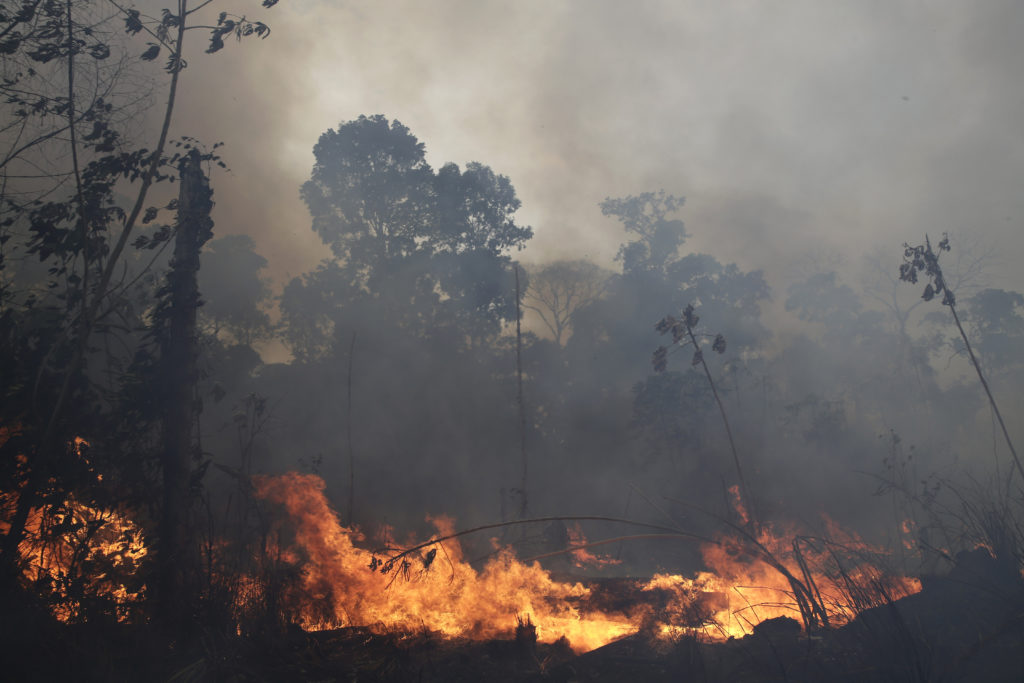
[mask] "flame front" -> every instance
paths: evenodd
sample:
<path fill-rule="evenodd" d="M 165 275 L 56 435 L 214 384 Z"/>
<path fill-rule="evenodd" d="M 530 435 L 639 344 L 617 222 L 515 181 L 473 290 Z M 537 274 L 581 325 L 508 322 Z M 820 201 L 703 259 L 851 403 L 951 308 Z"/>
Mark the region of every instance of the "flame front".
<path fill-rule="evenodd" d="M 506 636 L 514 629 L 517 616 L 529 615 L 542 642 L 552 642 L 564 636 L 575 651 L 587 651 L 643 629 L 665 636 L 701 633 L 718 638 L 741 636 L 765 619 L 780 616 L 801 617 L 792 584 L 776 566 L 749 553 L 749 544 L 731 538 L 703 547 L 705 561 L 710 570 L 693 578 L 662 574 L 637 587 L 633 604 L 617 612 L 591 608 L 593 589 L 579 582 L 558 582 L 536 562 L 526 565 L 505 549 L 478 571 L 464 559 L 460 545 L 453 539 L 435 544 L 421 554 L 407 555 L 386 567 L 388 572 L 377 571 L 383 564 L 372 552 L 355 546 L 361 535 L 340 525 L 323 494 L 324 482 L 315 476 L 292 473 L 276 477 L 257 477 L 254 481 L 259 498 L 280 507 L 282 520 L 270 537 L 278 539 L 270 552 L 300 574 L 284 599 L 305 629 L 319 629 L 349 626 L 378 626 L 390 629 L 438 631 L 450 637 L 491 638 Z M 792 545 L 792 537 L 776 537 L 766 529 L 757 542 L 794 575 L 814 584 L 830 623 L 843 623 L 874 599 L 894 599 L 920 588 L 904 578 L 882 583 L 882 573 L 863 563 L 840 568 L 837 575 L 805 573 L 800 566 L 819 566 L 836 552 Z M 451 533 L 451 520 L 433 520 L 441 537 Z M 868 584 L 876 590 L 872 595 L 855 590 Z M 863 543 L 851 536 L 845 542 Z"/>
<path fill-rule="evenodd" d="M 880 551 L 830 522 L 829 540 L 777 532 L 767 524 L 754 535 L 751 527 L 737 527 L 737 534 L 701 546 L 707 570 L 692 577 L 661 573 L 648 580 L 558 581 L 537 562 L 524 563 L 505 548 L 479 569 L 472 567 L 455 539 L 428 543 L 420 551 L 382 557 L 356 545 L 364 540 L 358 531 L 343 527 L 324 496 L 324 481 L 314 475 L 292 474 L 253 477 L 255 493 L 268 509 L 261 565 L 262 576 L 233 573 L 226 565 L 216 572 L 225 582 L 234 577 L 236 607 L 240 616 L 259 603 L 309 630 L 356 626 L 409 632 L 427 629 L 451 637 L 486 639 L 510 637 L 519 619 L 530 619 L 541 643 L 565 638 L 576 652 L 588 651 L 638 631 L 657 636 L 701 635 L 712 640 L 744 636 L 765 619 L 788 615 L 808 623 L 808 598 L 813 602 L 812 620 L 825 627 L 846 623 L 862 610 L 920 590 L 919 581 L 879 571 Z M 21 549 L 27 581 L 49 595 L 56 615 L 63 620 L 89 619 L 89 606 L 82 596 L 98 601 L 124 621 L 143 608 L 146 591 L 138 574 L 147 551 L 139 528 L 120 512 L 96 510 L 71 499 L 60 508 L 33 510 Z M 567 552 L 578 562 L 608 563 L 613 560 L 582 552 L 588 544 L 577 526 Z M 437 539 L 452 534 L 453 521 L 436 517 Z M 7 492 L 0 500 L 8 505 L 15 497 Z"/>
<path fill-rule="evenodd" d="M 301 624 L 308 630 L 355 625 L 375 625 L 399 629 L 429 629 L 450 636 L 489 638 L 505 635 L 513 629 L 518 615 L 529 614 L 541 642 L 551 642 L 564 635 L 578 652 L 593 649 L 637 630 L 634 620 L 626 616 L 583 612 L 579 606 L 590 593 L 582 584 L 557 582 L 537 563 L 526 565 L 513 558 L 510 551 L 503 551 L 478 572 L 464 559 L 458 542 L 446 541 L 429 561 L 425 557 L 394 569 L 398 576 L 368 570 L 376 556 L 352 543 L 361 537 L 340 525 L 323 496 L 324 482 L 315 476 L 291 473 L 278 477 L 258 477 L 255 482 L 258 495 L 268 502 L 280 504 L 288 514 L 294 542 L 278 549 L 283 559 L 303 563 L 300 590 L 289 597 L 299 609 Z M 443 536 L 452 528 L 449 520 L 434 520 Z"/>

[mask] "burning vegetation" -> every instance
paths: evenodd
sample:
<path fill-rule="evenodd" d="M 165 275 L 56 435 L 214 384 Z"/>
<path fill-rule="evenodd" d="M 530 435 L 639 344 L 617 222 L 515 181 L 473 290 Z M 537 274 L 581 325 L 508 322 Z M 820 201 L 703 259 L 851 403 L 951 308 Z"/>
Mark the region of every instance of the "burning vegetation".
<path fill-rule="evenodd" d="M 94 508 L 69 496 L 60 503 L 30 508 L 23 537 L 18 548 L 22 578 L 50 608 L 54 617 L 63 622 L 83 622 L 106 615 L 122 621 L 139 621 L 145 598 L 144 559 L 148 552 L 141 529 L 122 510 Z M 98 481 L 103 475 L 95 472 L 88 459 L 89 442 L 76 436 L 66 447 Z M 11 513 L 16 507 L 18 492 L 0 492 L 0 508 L 6 512 L 0 519 L 0 533 L 9 534 Z M 0 446 L 4 445 L 15 430 L 0 430 Z M 26 459 L 20 457 L 15 460 L 23 467 Z"/>
<path fill-rule="evenodd" d="M 660 190 L 603 200 L 598 209 L 623 242 L 603 266 L 584 257 L 529 266 L 514 259 L 534 234 L 517 216 L 521 203 L 509 178 L 478 162 L 431 165 L 424 144 L 404 125 L 381 114 L 359 116 L 323 133 L 313 147 L 314 166 L 299 192 L 321 244 L 318 265 L 273 289 L 254 239 L 216 221 L 211 170 L 225 166 L 215 145 L 170 136 L 177 93 L 190 80 L 187 55 L 205 59 L 243 39 L 268 36 L 268 24 L 232 12 L 233 0 L 181 0 L 154 16 L 128 6 L 66 1 L 0 2 L 0 107 L 9 118 L 0 129 L 0 416 L 0 652 L 11 680 L 451 680 L 958 681 L 1024 679 L 1019 654 L 1024 638 L 1024 466 L 1014 446 L 1024 405 L 1024 294 L 985 285 L 983 258 L 939 262 L 954 240 L 883 246 L 865 267 L 877 277 L 857 290 L 832 261 L 812 258 L 806 273 L 754 271 L 687 249 L 682 197 Z M 167 86 L 159 125 L 147 147 L 134 145 L 139 89 L 130 64 Z M 208 32 L 204 57 L 185 47 L 194 28 Z M 773 311 L 769 277 L 789 284 Z"/>
<path fill-rule="evenodd" d="M 380 633 L 432 631 L 446 637 L 484 641 L 513 637 L 518 624 L 530 623 L 539 643 L 564 641 L 579 654 L 641 632 L 668 641 L 697 636 L 710 642 L 748 635 L 762 622 L 780 617 L 802 618 L 805 629 L 844 625 L 865 609 L 889 603 L 921 589 L 917 580 L 887 574 L 876 565 L 886 554 L 833 527 L 830 540 L 816 539 L 764 529 L 753 539 L 743 529 L 702 543 L 702 554 L 708 570 L 691 577 L 658 573 L 648 580 L 558 579 L 536 561 L 520 561 L 511 547 L 499 547 L 491 558 L 474 566 L 464 556 L 452 519 L 430 518 L 437 535 L 404 551 L 391 546 L 372 550 L 359 530 L 343 527 L 324 496 L 324 481 L 313 474 L 291 474 L 253 477 L 253 492 L 264 508 L 263 544 L 247 565 L 261 568 L 255 575 L 210 577 L 213 582 L 234 582 L 233 612 L 240 621 L 271 604 L 284 620 L 312 632 L 365 626 Z M 85 600 L 104 602 L 118 620 L 137 623 L 146 591 L 139 578 L 147 551 L 140 529 L 122 514 L 104 513 L 70 501 L 66 508 L 33 511 L 28 536 L 20 546 L 25 579 L 51 604 L 54 616 L 63 622 L 87 620 Z M 580 570 L 614 566 L 615 559 L 592 554 L 577 520 L 565 551 Z M 228 545 L 216 543 L 213 562 L 224 572 Z"/>
<path fill-rule="evenodd" d="M 435 519 L 437 539 L 414 545 L 414 550 L 372 551 L 355 545 L 364 538 L 356 531 L 341 526 L 323 495 L 324 482 L 315 476 L 294 474 L 256 479 L 256 495 L 279 511 L 269 532 L 269 554 L 294 581 L 282 589 L 281 604 L 304 628 L 315 630 L 362 625 L 409 631 L 425 629 L 449 636 L 476 639 L 509 637 L 518 618 L 529 618 L 541 643 L 565 638 L 575 652 L 585 652 L 642 630 L 667 638 L 698 634 L 711 640 L 744 636 L 762 621 L 782 616 L 804 619 L 804 623 L 822 627 L 845 624 L 861 610 L 890 602 L 920 589 L 916 580 L 891 576 L 872 564 L 885 556 L 847 533 L 829 541 L 763 531 L 755 540 L 741 533 L 703 543 L 702 552 L 709 570 L 691 578 L 665 574 L 603 588 L 599 582 L 557 580 L 537 562 L 521 562 L 509 547 L 475 568 L 465 558 L 451 520 Z M 580 532 L 566 551 L 580 564 L 593 556 L 598 567 L 609 560 L 595 557 L 582 544 Z M 805 595 L 798 600 L 789 579 L 795 575 Z M 603 607 L 618 601 L 617 610 Z M 615 590 L 625 593 L 616 600 Z"/>

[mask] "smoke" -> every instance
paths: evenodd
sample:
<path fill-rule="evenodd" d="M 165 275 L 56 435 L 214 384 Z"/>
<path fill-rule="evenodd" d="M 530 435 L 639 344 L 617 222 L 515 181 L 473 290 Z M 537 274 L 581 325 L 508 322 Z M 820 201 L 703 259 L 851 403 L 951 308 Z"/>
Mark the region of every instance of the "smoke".
<path fill-rule="evenodd" d="M 406 125 L 426 146 L 431 165 L 479 161 L 510 177 L 523 204 L 517 221 L 534 226 L 535 236 L 519 258 L 530 264 L 582 258 L 619 270 L 612 260 L 625 236 L 616 220 L 600 215 L 599 201 L 662 188 L 688 199 L 680 214 L 691 236 L 683 248 L 763 273 L 773 293 L 762 309 L 777 349 L 799 341 L 772 371 L 790 370 L 785 397 L 817 393 L 821 399 L 777 433 L 758 432 L 754 420 L 739 429 L 742 443 L 763 458 L 786 458 L 791 465 L 769 483 L 777 506 L 786 499 L 785 474 L 806 465 L 795 480 L 804 488 L 870 461 L 870 441 L 851 437 L 834 461 L 813 460 L 813 448 L 798 455 L 763 446 L 767 436 L 802 435 L 838 419 L 821 392 L 842 382 L 857 388 L 873 358 L 894 348 L 878 340 L 799 353 L 829 331 L 800 323 L 785 304 L 789 288 L 817 270 L 839 269 L 842 282 L 857 287 L 864 279 L 861 255 L 878 249 L 898 260 L 902 243 L 945 232 L 998 247 L 1000 259 L 989 264 L 990 282 L 1005 289 L 1024 290 L 1024 271 L 1013 266 L 1022 255 L 1024 144 L 1018 130 L 1024 115 L 1024 52 L 1017 47 L 1024 11 L 1017 3 L 891 2 L 823 3 L 807 0 L 786 3 L 616 2 L 332 2 L 308 0 L 280 4 L 259 16 L 274 28 L 267 41 L 250 40 L 207 56 L 198 41 L 185 74 L 174 132 L 226 143 L 224 156 L 232 171 L 214 175 L 216 233 L 251 235 L 277 290 L 330 254 L 314 233 L 297 189 L 311 174 L 313 145 L 321 133 L 364 114 L 381 113 Z M 387 452 L 369 496 L 388 497 L 382 476 L 409 466 L 427 485 L 395 484 L 409 507 L 445 502 L 449 493 L 484 479 L 489 490 L 473 499 L 480 518 L 492 489 L 515 478 L 496 474 L 465 451 L 487 447 L 478 432 L 463 448 L 453 441 L 452 471 L 430 464 L 444 449 L 426 443 L 419 456 L 401 452 L 402 441 L 374 442 L 371 423 L 390 435 L 411 413 L 373 422 L 387 410 L 388 391 L 397 391 L 398 369 L 384 391 L 359 378 L 360 453 Z M 561 417 L 577 427 L 579 447 L 604 451 L 572 454 L 572 465 L 630 467 L 613 450 L 627 441 L 629 392 L 610 398 L 576 388 L 575 399 L 616 406 L 623 419 L 612 427 L 584 409 Z M 317 451 L 317 439 L 339 426 L 343 372 L 302 406 L 325 402 L 333 412 L 306 416 L 299 450 Z M 568 483 L 562 502 L 574 507 L 594 495 L 609 509 L 622 506 L 625 488 L 594 473 Z M 424 440 L 450 438 L 467 416 L 434 406 L 430 425 L 417 426 Z M 445 373 L 438 371 L 411 392 L 438 387 Z M 897 426 L 903 415 L 885 415 L 873 424 Z M 629 349 L 643 361 L 651 346 Z M 560 461 L 549 471 L 567 473 L 571 466 Z M 367 361 L 384 374 L 387 360 Z M 501 438 L 515 444 L 513 424 Z M 860 330 L 872 319 L 850 322 Z"/>
<path fill-rule="evenodd" d="M 875 243 L 899 244 L 929 231 L 962 230 L 981 233 L 1016 251 L 1022 200 L 1015 188 L 1024 150 L 1015 130 L 1024 106 L 1018 77 L 1023 54 L 1014 45 L 1023 14 L 1014 3 L 789 3 L 781 7 L 750 2 L 720 7 L 698 3 L 654 2 L 632 7 L 615 2 L 518 4 L 480 2 L 284 3 L 260 15 L 275 31 L 267 41 L 231 45 L 213 57 L 196 53 L 183 85 L 176 131 L 224 142 L 232 174 L 215 180 L 220 205 L 232 208 L 217 217 L 220 230 L 252 234 L 278 281 L 306 270 L 324 254 L 296 192 L 312 165 L 311 147 L 321 132 L 362 114 L 381 113 L 400 120 L 426 143 L 431 163 L 480 161 L 511 177 L 523 202 L 522 221 L 535 226 L 537 235 L 522 258 L 533 261 L 581 255 L 608 263 L 622 237 L 595 207 L 601 199 L 660 188 L 689 197 L 695 211 L 687 214 L 694 248 L 767 271 L 770 281 L 784 281 L 790 245 L 815 242 L 853 253 Z"/>

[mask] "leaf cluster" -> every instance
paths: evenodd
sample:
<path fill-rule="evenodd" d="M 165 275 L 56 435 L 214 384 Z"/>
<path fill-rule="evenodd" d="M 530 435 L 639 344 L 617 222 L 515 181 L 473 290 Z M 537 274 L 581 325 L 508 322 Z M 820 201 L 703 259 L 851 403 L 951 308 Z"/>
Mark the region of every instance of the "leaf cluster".
<path fill-rule="evenodd" d="M 57 0 L 22 0 L 21 2 L 0 4 L 0 55 L 9 56 L 20 54 L 35 64 L 45 64 L 59 58 L 66 58 L 70 55 L 87 55 L 97 60 L 107 59 L 111 53 L 110 45 L 89 25 L 68 25 L 68 12 L 65 3 Z"/>
<path fill-rule="evenodd" d="M 224 38 L 232 35 L 239 41 L 246 37 L 254 35 L 264 39 L 270 35 L 270 28 L 262 22 L 247 20 L 245 16 L 238 16 L 230 15 L 226 12 L 221 12 L 218 17 L 217 24 L 211 31 L 210 43 L 206 51 L 208 53 L 214 53 L 224 48 Z M 276 0 L 264 0 L 263 6 L 268 8 L 276 4 Z"/>
<path fill-rule="evenodd" d="M 676 348 L 684 347 L 688 344 L 694 346 L 694 353 L 691 362 L 692 367 L 698 365 L 703 361 L 703 353 L 694 331 L 700 320 L 692 303 L 684 309 L 680 319 L 668 314 L 655 325 L 655 330 L 663 335 L 668 334 L 672 335 L 672 345 Z M 666 371 L 669 350 L 664 346 L 659 346 L 655 351 L 652 358 L 654 372 L 661 373 Z M 719 354 L 724 354 L 726 347 L 725 337 L 720 333 L 713 338 L 712 345 L 712 350 Z"/>
<path fill-rule="evenodd" d="M 904 260 L 899 269 L 899 280 L 915 284 L 919 281 L 919 273 L 923 274 L 927 283 L 922 295 L 924 301 L 930 301 L 936 296 L 943 294 L 942 305 L 955 306 L 955 296 L 946 283 L 939 262 L 939 255 L 944 251 L 950 251 L 950 245 L 948 235 L 944 235 L 942 240 L 936 245 L 937 253 L 933 248 L 927 235 L 924 245 L 912 246 L 904 243 Z"/>

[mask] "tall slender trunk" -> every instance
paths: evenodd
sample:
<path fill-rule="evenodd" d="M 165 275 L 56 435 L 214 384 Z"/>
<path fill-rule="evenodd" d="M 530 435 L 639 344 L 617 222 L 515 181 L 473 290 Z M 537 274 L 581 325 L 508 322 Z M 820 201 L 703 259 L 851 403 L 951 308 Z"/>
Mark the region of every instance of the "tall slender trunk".
<path fill-rule="evenodd" d="M 516 357 L 517 379 L 517 398 L 519 414 L 520 447 L 522 471 L 520 490 L 521 497 L 520 518 L 525 520 L 528 510 L 527 486 L 528 462 L 526 444 L 526 414 L 523 395 L 522 366 L 521 353 L 521 325 L 519 268 L 518 263 L 515 267 L 516 307 Z"/>
<path fill-rule="evenodd" d="M 710 386 L 725 429 L 733 459 L 737 477 L 741 501 L 747 510 L 749 525 L 756 530 L 760 529 L 760 522 L 756 509 L 756 505 L 753 495 L 746 482 L 727 415 L 709 369 L 703 357 L 700 347 L 692 330 L 691 324 L 687 321 L 686 330 L 693 346 L 699 356 L 699 360 Z"/>
<path fill-rule="evenodd" d="M 187 577 L 191 565 L 188 523 L 191 460 L 193 452 L 193 430 L 195 411 L 194 388 L 198 378 L 197 365 L 196 317 L 199 300 L 197 278 L 200 248 L 211 237 L 212 221 L 209 216 L 212 206 L 212 192 L 200 166 L 200 154 L 194 150 L 180 163 L 180 187 L 178 221 L 175 249 L 168 284 L 170 301 L 167 310 L 167 333 L 162 344 L 160 377 L 167 389 L 167 411 L 163 423 L 164 450 L 162 454 L 164 497 L 160 523 L 158 569 L 158 609 L 164 626 L 178 632 L 186 622 L 190 601 L 187 589 Z"/>
<path fill-rule="evenodd" d="M 349 459 L 349 491 L 347 511 L 347 523 L 350 527 L 354 527 L 354 500 L 355 478 L 352 409 L 352 385 L 354 352 L 357 332 L 353 331 L 350 344 L 348 361 L 347 384 L 347 447 Z"/>
<path fill-rule="evenodd" d="M 975 355 L 959 318 L 954 304 L 950 301 L 949 307 L 970 359 L 982 385 L 994 414 L 999 424 L 1017 470 L 1024 476 L 1024 468 L 1017 454 L 1016 450 L 1006 427 L 1000 411 L 986 379 L 981 369 L 980 364 Z M 1014 471 L 1012 468 L 1006 485 L 1009 486 Z"/>

